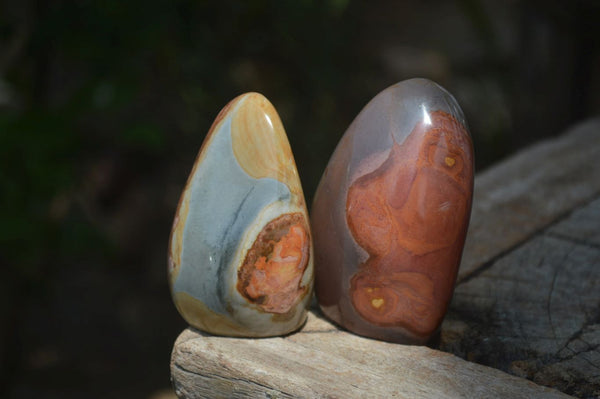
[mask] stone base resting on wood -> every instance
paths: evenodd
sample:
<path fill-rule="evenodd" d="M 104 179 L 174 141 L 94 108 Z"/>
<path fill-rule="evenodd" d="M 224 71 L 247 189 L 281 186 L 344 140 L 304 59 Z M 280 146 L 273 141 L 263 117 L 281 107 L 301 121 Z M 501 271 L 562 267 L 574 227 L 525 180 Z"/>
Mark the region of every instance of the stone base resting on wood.
<path fill-rule="evenodd" d="M 172 382 L 178 396 L 189 398 L 295 397 L 314 398 L 447 398 L 462 397 L 485 398 L 544 398 L 576 396 L 593 398 L 600 397 L 600 167 L 600 119 L 595 119 L 579 125 L 559 138 L 544 142 L 517 154 L 476 177 L 472 217 L 456 289 L 448 314 L 443 324 L 436 348 L 393 344 L 360 337 L 342 330 L 323 319 L 318 311 L 312 311 L 307 322 L 299 332 L 283 337 L 259 339 L 230 338 L 211 336 L 190 328 L 184 331 L 175 342 L 171 363 Z"/>

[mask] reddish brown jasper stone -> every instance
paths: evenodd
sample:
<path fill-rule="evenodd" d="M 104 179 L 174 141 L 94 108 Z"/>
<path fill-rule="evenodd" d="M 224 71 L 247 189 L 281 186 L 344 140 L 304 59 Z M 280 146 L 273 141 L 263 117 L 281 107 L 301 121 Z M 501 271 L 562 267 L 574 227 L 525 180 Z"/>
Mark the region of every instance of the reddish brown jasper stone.
<path fill-rule="evenodd" d="M 349 189 L 346 211 L 348 224 L 355 240 L 370 256 L 351 280 L 351 298 L 355 308 L 362 317 L 377 325 L 399 325 L 416 334 L 430 334 L 441 323 L 463 245 L 455 245 L 458 238 L 463 237 L 467 227 L 464 221 L 469 207 L 471 164 L 465 164 L 466 132 L 454 132 L 455 123 L 450 115 L 438 110 L 431 114 L 433 128 L 419 124 L 403 145 L 394 144 L 387 160 L 376 170 L 356 180 Z"/>
<path fill-rule="evenodd" d="M 363 335 L 402 343 L 424 343 L 435 333 L 442 321 L 452 295 L 470 215 L 473 178 L 472 144 L 459 107 L 451 96 L 440 87 L 426 80 L 416 79 L 398 84 L 384 91 L 368 104 L 348 130 L 332 157 L 315 196 L 311 222 L 315 240 L 316 290 L 320 305 L 325 314 L 346 328 Z M 363 143 L 368 143 L 373 149 L 364 151 Z"/>

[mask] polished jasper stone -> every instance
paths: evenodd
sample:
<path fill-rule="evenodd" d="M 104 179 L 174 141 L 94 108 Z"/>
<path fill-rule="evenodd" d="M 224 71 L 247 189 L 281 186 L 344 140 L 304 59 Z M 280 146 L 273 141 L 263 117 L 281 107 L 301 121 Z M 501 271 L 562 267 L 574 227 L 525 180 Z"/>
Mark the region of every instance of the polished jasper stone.
<path fill-rule="evenodd" d="M 439 85 L 424 79 L 411 79 L 392 86 L 377 95 L 360 113 L 345 133 L 330 160 L 316 192 L 311 214 L 315 248 L 316 292 L 320 307 L 326 315 L 342 326 L 358 334 L 395 342 L 420 344 L 428 341 L 440 326 L 451 298 L 464 244 L 470 214 L 473 184 L 473 155 L 472 144 L 463 114 L 454 98 Z"/>
<path fill-rule="evenodd" d="M 194 327 L 214 334 L 233 336 L 270 336 L 284 334 L 297 329 L 304 322 L 312 291 L 313 273 L 313 257 L 307 210 L 294 159 L 279 116 L 268 100 L 260 94 L 248 93 L 233 99 L 218 115 L 203 143 L 179 202 L 171 234 L 169 250 L 169 280 L 174 303 L 185 320 Z"/>

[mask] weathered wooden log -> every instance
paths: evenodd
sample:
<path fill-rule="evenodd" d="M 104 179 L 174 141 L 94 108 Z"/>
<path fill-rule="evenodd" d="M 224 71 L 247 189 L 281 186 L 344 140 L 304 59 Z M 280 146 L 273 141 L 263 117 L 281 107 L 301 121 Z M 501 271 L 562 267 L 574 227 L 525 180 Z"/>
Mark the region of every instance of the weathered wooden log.
<path fill-rule="evenodd" d="M 549 227 L 506 255 L 499 258 L 473 278 L 464 281 L 457 287 L 446 323 L 441 348 L 480 363 L 531 379 L 535 382 L 581 397 L 599 397 L 600 391 L 600 271 L 600 199 L 596 199 L 560 222 Z"/>
<path fill-rule="evenodd" d="M 477 177 L 472 228 L 469 232 L 463 266 L 449 313 L 442 328 L 441 349 L 473 361 L 511 373 L 580 397 L 600 397 L 600 198 L 600 167 L 596 165 L 600 156 L 600 120 L 595 120 L 578 126 L 568 134 L 525 151 Z"/>
<path fill-rule="evenodd" d="M 178 396 L 188 398 L 443 398 L 467 397 L 486 398 L 506 397 L 551 398 L 568 397 L 560 392 L 536 385 L 526 380 L 483 366 L 463 360 L 453 355 L 421 346 L 410 346 L 387 343 L 357 336 L 340 330 L 312 312 L 301 332 L 282 338 L 255 339 L 221 338 L 207 335 L 191 329 L 184 331 L 176 341 L 171 369 L 175 389 Z"/>
<path fill-rule="evenodd" d="M 562 216 L 594 198 L 600 191 L 600 118 L 595 118 L 576 126 L 556 139 L 546 141 L 524 150 L 481 173 L 477 174 L 475 180 L 473 206 L 470 224 L 458 278 L 459 282 L 475 272 L 499 255 L 507 252 Z"/>
<path fill-rule="evenodd" d="M 583 397 L 597 397 L 600 393 L 600 266 L 600 199 L 600 168 L 595 164 L 600 157 L 600 120 L 596 119 L 579 126 L 565 135 L 528 149 L 477 176 L 471 224 L 457 286 L 449 314 L 442 326 L 440 348 L 455 355 L 426 347 L 397 345 L 355 336 L 332 325 L 314 311 L 300 332 L 279 338 L 251 339 L 214 337 L 189 328 L 176 340 L 171 361 L 172 379 L 177 395 L 188 398 L 249 397 L 400 397 L 404 398 L 443 397 L 568 397 L 564 393 L 538 385 L 521 377 Z"/>

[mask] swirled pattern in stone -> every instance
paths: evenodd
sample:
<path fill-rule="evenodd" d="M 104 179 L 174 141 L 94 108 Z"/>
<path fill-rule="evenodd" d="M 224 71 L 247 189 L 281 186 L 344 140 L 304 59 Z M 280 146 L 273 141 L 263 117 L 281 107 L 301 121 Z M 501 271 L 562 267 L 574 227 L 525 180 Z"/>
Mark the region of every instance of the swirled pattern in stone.
<path fill-rule="evenodd" d="M 361 316 L 378 325 L 399 325 L 419 335 L 430 334 L 441 320 L 445 311 L 444 306 L 435 306 L 441 298 L 436 299 L 434 279 L 442 275 L 453 276 L 445 270 L 447 259 L 456 257 L 455 242 L 459 236 L 470 200 L 470 186 L 471 166 L 463 150 L 467 148 L 466 132 L 455 132 L 462 127 L 451 115 L 441 111 L 431 112 L 428 123 L 421 122 L 401 146 L 395 143 L 388 158 L 378 169 L 356 180 L 349 188 L 347 206 L 347 222 L 356 242 L 371 255 L 352 279 L 352 302 Z"/>

